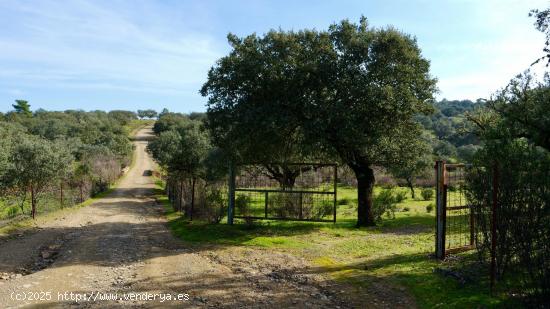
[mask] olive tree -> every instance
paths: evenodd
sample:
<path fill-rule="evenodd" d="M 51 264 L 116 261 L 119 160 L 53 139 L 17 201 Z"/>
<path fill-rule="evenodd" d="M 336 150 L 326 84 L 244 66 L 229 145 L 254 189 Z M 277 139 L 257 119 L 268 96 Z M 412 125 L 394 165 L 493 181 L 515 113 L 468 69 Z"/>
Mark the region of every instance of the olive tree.
<path fill-rule="evenodd" d="M 20 198 L 24 201 L 29 191 L 31 199 L 31 216 L 35 218 L 38 201 L 40 196 L 49 185 L 63 175 L 70 166 L 73 158 L 69 151 L 61 145 L 56 142 L 51 142 L 46 140 L 29 136 L 20 141 L 14 146 L 10 155 L 10 160 L 11 164 L 8 169 L 7 174 L 10 180 L 12 187 L 16 188 L 19 193 Z"/>
<path fill-rule="evenodd" d="M 404 155 L 414 150 L 422 131 L 413 116 L 431 111 L 431 107 L 427 102 L 433 98 L 436 80 L 429 75 L 429 62 L 423 58 L 415 39 L 393 28 L 369 28 L 364 17 L 358 25 L 346 20 L 332 26 L 326 31 L 305 30 L 297 32 L 271 31 L 262 37 L 251 35 L 242 39 L 232 35 L 228 36 L 232 49 L 229 55 L 220 59 L 211 70 L 201 92 L 208 97 L 208 116 L 210 129 L 215 141 L 226 141 L 219 146 L 229 145 L 233 147 L 258 150 L 249 152 L 252 157 L 277 157 L 287 149 L 283 147 L 287 142 L 291 153 L 320 154 L 336 157 L 354 171 L 358 184 L 358 226 L 375 224 L 372 210 L 375 166 L 391 167 L 400 164 Z"/>
<path fill-rule="evenodd" d="M 202 179 L 206 177 L 206 172 L 205 161 L 212 149 L 208 132 L 203 129 L 199 121 L 189 121 L 179 126 L 173 127 L 166 131 L 161 132 L 159 136 L 148 145 L 148 149 L 157 162 L 168 171 L 170 175 L 180 179 L 187 178 L 191 180 L 191 209 L 186 209 L 186 215 L 192 214 L 195 202 L 194 198 L 195 184 L 198 179 Z"/>
<path fill-rule="evenodd" d="M 424 140 L 411 140 L 411 143 L 417 143 L 417 147 L 411 147 L 411 152 L 404 153 L 399 163 L 394 165 L 390 169 L 390 171 L 394 177 L 404 180 L 409 188 L 413 199 L 416 197 L 414 187 L 416 177 L 424 177 L 428 175 L 434 161 L 432 155 L 432 149 L 428 142 Z"/>

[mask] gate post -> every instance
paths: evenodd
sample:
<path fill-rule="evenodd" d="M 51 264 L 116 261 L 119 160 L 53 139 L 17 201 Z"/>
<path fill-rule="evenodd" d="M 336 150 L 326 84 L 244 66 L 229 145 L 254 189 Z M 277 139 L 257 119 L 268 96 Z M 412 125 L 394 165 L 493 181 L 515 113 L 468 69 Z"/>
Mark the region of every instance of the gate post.
<path fill-rule="evenodd" d="M 234 212 L 235 200 L 235 167 L 233 163 L 231 161 L 229 168 L 229 181 L 228 186 L 229 191 L 228 198 L 229 198 L 228 205 L 228 214 L 227 223 L 230 225 L 234 224 L 233 223 Z"/>
<path fill-rule="evenodd" d="M 436 192 L 436 230 L 435 245 L 436 249 L 435 252 L 436 258 L 441 259 L 445 259 L 445 243 L 446 221 L 446 161 L 436 161 L 435 169 L 436 175 L 436 182 L 435 186 Z"/>

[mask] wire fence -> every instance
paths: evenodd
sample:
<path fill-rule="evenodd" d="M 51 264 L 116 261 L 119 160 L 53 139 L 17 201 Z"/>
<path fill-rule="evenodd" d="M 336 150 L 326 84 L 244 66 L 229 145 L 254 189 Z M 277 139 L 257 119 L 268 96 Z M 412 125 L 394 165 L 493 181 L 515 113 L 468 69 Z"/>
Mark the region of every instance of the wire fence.
<path fill-rule="evenodd" d="M 437 161 L 436 166 L 436 257 L 443 259 L 447 254 L 472 249 L 474 246 L 474 216 L 465 194 L 466 176 L 466 171 L 472 166 L 467 164 L 448 164 L 442 161 Z"/>
<path fill-rule="evenodd" d="M 235 166 L 231 173 L 230 186 L 230 208 L 229 215 L 233 218 L 308 221 L 327 222 L 336 222 L 337 173 L 337 164 L 317 163 L 274 163 L 272 164 L 256 164 Z"/>
<path fill-rule="evenodd" d="M 39 193 L 37 198 L 38 204 L 36 210 L 38 214 L 45 214 L 60 209 L 73 207 L 81 203 L 92 196 L 93 192 L 97 190 L 89 180 L 76 183 L 72 182 L 62 182 L 50 185 Z M 25 192 L 26 196 L 12 189 L 13 190 L 4 192 L 0 197 L 0 227 L 7 225 L 19 220 L 31 217 L 31 209 L 30 192 Z"/>

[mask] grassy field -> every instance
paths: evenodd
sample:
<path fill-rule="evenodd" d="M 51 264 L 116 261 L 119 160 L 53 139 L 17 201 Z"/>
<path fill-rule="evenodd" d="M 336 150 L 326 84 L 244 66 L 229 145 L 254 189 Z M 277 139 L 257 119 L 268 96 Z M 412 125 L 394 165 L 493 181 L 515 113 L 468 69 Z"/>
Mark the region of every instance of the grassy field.
<path fill-rule="evenodd" d="M 233 226 L 222 224 L 214 225 L 196 221 L 190 222 L 181 218 L 180 214 L 172 211 L 166 198 L 159 189 L 157 197 L 167 205 L 169 226 L 178 237 L 195 245 L 212 244 L 231 246 L 256 246 L 285 252 L 303 257 L 336 280 L 348 282 L 361 289 L 368 289 L 372 282 L 381 280 L 389 286 L 406 290 L 414 297 L 420 308 L 471 308 L 520 306 L 502 296 L 490 297 L 487 271 L 485 266 L 475 263 L 475 252 L 464 253 L 448 261 L 440 262 L 431 257 L 434 247 L 434 212 L 426 212 L 426 206 L 434 201 L 413 200 L 407 192 L 407 199 L 398 205 L 399 210 L 394 219 L 385 218 L 377 227 L 367 228 L 355 228 L 357 198 L 355 189 L 341 186 L 338 191 L 338 219 L 336 223 L 321 223 L 266 221 L 258 222 L 251 226 L 237 220 Z M 460 281 L 452 275 L 459 273 Z"/>

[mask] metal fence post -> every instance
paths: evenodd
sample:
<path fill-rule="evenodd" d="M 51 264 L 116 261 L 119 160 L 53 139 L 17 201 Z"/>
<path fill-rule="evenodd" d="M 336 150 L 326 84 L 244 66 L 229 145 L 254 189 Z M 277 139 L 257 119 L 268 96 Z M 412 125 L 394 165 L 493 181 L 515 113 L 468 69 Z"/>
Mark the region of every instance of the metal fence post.
<path fill-rule="evenodd" d="M 437 161 L 435 166 L 436 174 L 436 238 L 435 240 L 436 250 L 435 254 L 438 259 L 445 259 L 445 243 L 446 221 L 446 196 L 445 183 L 446 185 L 445 172 L 446 168 L 445 165 L 445 161 Z"/>
<path fill-rule="evenodd" d="M 234 211 L 235 203 L 235 167 L 233 163 L 231 161 L 229 169 L 229 185 L 228 183 L 229 190 L 228 199 L 229 197 L 228 206 L 228 214 L 227 223 L 231 225 L 233 224 Z"/>

